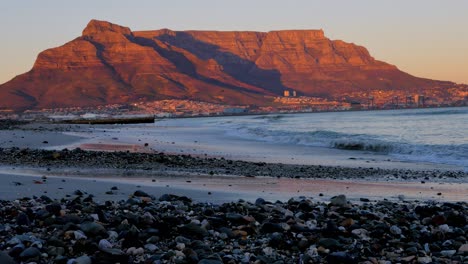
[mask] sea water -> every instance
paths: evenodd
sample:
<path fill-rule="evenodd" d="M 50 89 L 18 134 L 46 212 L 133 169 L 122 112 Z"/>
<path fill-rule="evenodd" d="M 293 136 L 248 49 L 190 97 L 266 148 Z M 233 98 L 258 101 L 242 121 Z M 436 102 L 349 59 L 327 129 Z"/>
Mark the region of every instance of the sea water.
<path fill-rule="evenodd" d="M 373 153 L 377 155 L 384 155 L 404 161 L 426 162 L 461 166 L 468 170 L 468 108 L 462 108 L 412 109 L 375 111 L 324 112 L 320 113 L 276 114 L 256 116 L 240 116 L 209 118 L 179 119 L 164 120 L 157 122 L 157 126 L 172 126 L 222 130 L 226 136 L 247 141 L 259 141 L 271 144 L 283 144 L 295 146 L 306 146 L 337 149 L 345 151 Z"/>

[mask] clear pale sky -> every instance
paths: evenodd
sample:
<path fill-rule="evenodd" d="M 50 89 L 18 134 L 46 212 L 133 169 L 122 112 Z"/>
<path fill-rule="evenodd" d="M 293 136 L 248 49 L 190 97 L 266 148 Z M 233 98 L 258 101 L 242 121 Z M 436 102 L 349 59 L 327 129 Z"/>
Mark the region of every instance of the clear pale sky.
<path fill-rule="evenodd" d="M 396 65 L 404 71 L 416 76 L 468 84 L 468 0 L 302 0 L 141 0 L 137 1 L 119 0 L 83 0 L 75 1 L 53 0 L 0 0 L 0 83 L 4 83 L 17 75 L 30 70 L 39 52 L 48 48 L 59 46 L 79 36 L 90 19 L 105 20 L 129 27 L 133 30 L 146 30 L 164 28 L 179 30 L 191 29 L 268 31 L 282 29 L 323 29 L 327 37 L 355 43 L 367 47 L 374 58 Z"/>

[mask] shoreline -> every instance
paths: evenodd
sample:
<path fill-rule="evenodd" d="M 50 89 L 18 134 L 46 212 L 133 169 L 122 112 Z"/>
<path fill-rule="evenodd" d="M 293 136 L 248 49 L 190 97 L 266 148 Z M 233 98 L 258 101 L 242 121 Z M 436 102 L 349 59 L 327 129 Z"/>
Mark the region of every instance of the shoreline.
<path fill-rule="evenodd" d="M 211 127 L 205 128 L 201 126 L 188 127 L 175 125 L 159 125 L 158 121 L 154 124 L 106 125 L 89 125 L 38 123 L 19 124 L 6 130 L 0 128 L 0 148 L 7 148 L 15 147 L 24 148 L 34 148 L 54 150 L 81 148 L 85 150 L 102 151 L 121 151 L 166 153 L 176 155 L 188 155 L 202 157 L 223 158 L 233 160 L 240 160 L 252 162 L 280 163 L 300 165 L 317 165 L 359 168 L 360 167 L 390 169 L 433 170 L 463 171 L 468 172 L 468 167 L 460 161 L 446 161 L 442 160 L 438 163 L 430 158 L 407 157 L 399 152 L 380 153 L 369 150 L 356 150 L 339 147 L 329 147 L 317 145 L 301 144 L 289 144 L 285 142 L 273 142 L 240 137 L 220 129 Z M 187 124 L 193 124 L 189 120 Z"/>
<path fill-rule="evenodd" d="M 46 193 L 52 197 L 74 192 L 77 188 L 83 190 L 92 195 L 99 201 L 112 200 L 116 201 L 127 198 L 124 193 L 130 194 L 130 190 L 139 188 L 155 195 L 162 195 L 166 193 L 190 196 L 200 202 L 211 202 L 217 204 L 241 199 L 252 202 L 261 197 L 270 201 L 285 201 L 292 197 L 305 197 L 319 201 L 324 201 L 335 195 L 343 194 L 347 195 L 350 201 L 357 202 L 361 199 L 369 199 L 374 201 L 385 200 L 397 202 L 408 201 L 438 201 L 455 202 L 468 200 L 468 183 L 461 181 L 428 181 L 423 183 L 416 181 L 411 181 L 371 179 L 335 179 L 299 178 L 253 177 L 220 175 L 198 174 L 167 172 L 155 172 L 128 170 L 106 169 L 95 170 L 91 169 L 86 170 L 75 168 L 57 169 L 6 167 L 0 167 L 0 188 L 2 195 L 0 199 L 9 200 L 31 195 L 40 196 Z M 107 194 L 111 186 L 116 186 L 125 191 L 116 196 L 117 193 Z"/>
<path fill-rule="evenodd" d="M 0 148 L 0 231 L 5 241 L 0 247 L 0 263 L 134 263 L 192 263 L 211 264 L 234 263 L 386 263 L 463 263 L 468 261 L 468 172 L 444 170 L 414 170 L 403 168 L 354 167 L 288 164 L 233 160 L 205 156 L 200 152 L 198 156 L 152 152 L 144 153 L 144 143 L 130 144 L 124 140 L 99 141 L 89 128 L 73 127 L 72 132 L 79 128 L 85 139 L 74 136 L 61 138 L 64 128 L 58 125 L 58 132 L 40 131 L 57 140 L 46 144 L 49 149 L 36 149 L 45 145 L 37 141 L 32 148 Z M 96 150 L 105 148 L 109 151 L 59 150 L 64 141 L 68 146 L 88 144 Z"/>
<path fill-rule="evenodd" d="M 188 155 L 179 155 L 160 153 L 153 153 L 122 151 L 89 151 L 80 149 L 66 150 L 68 149 L 58 150 L 30 149 L 11 148 L 7 149 L 0 148 L 0 164 L 9 166 L 53 168 L 99 168 L 163 172 L 174 171 L 185 173 L 212 175 L 228 175 L 252 177 L 264 176 L 271 177 L 298 178 L 305 178 L 354 179 L 379 178 L 385 180 L 395 179 L 406 180 L 462 180 L 468 179 L 468 172 L 461 171 L 441 170 L 384 169 L 376 168 L 311 165 L 303 165 L 232 160 L 223 158 L 204 157 Z"/>

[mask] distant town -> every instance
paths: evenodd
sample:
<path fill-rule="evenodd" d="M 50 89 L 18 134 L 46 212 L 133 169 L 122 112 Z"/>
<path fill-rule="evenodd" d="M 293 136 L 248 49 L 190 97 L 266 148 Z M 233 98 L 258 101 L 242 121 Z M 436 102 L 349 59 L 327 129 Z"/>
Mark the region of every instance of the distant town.
<path fill-rule="evenodd" d="M 81 119 L 86 120 L 112 118 L 150 117 L 159 118 L 192 117 L 257 114 L 338 111 L 379 110 L 390 109 L 423 108 L 468 106 L 468 88 L 464 84 L 444 92 L 444 97 L 441 91 L 434 90 L 431 94 L 426 93 L 422 94 L 417 93 L 413 94 L 403 93 L 399 91 L 372 91 L 372 93 L 359 92 L 348 94 L 343 94 L 342 98 L 332 100 L 326 98 L 302 96 L 294 90 L 284 90 L 283 96 L 265 98 L 265 101 L 272 102 L 265 106 L 239 105 L 228 105 L 189 100 L 183 100 L 177 99 L 153 101 L 149 102 L 145 101 L 129 104 L 116 104 L 93 107 L 58 108 L 52 109 L 29 110 L 19 113 L 9 110 L 0 110 L 0 119 L 14 119 L 60 121 Z"/>

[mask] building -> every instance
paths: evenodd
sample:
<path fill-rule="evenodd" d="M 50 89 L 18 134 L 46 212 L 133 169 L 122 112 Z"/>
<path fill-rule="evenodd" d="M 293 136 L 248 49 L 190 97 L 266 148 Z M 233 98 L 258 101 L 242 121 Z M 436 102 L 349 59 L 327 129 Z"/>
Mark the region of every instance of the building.
<path fill-rule="evenodd" d="M 414 100 L 414 101 L 418 107 L 423 107 L 425 104 L 425 97 L 426 96 L 422 95 L 418 94 L 420 95 L 415 95 Z"/>
<path fill-rule="evenodd" d="M 294 90 L 284 90 L 283 92 L 283 96 L 286 97 L 297 97 L 297 92 Z"/>
<path fill-rule="evenodd" d="M 353 102 L 350 102 L 350 110 L 362 110 L 362 106 L 360 102 L 355 101 L 351 101 Z"/>

